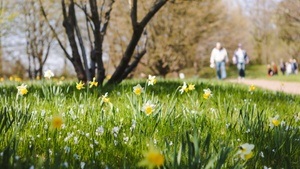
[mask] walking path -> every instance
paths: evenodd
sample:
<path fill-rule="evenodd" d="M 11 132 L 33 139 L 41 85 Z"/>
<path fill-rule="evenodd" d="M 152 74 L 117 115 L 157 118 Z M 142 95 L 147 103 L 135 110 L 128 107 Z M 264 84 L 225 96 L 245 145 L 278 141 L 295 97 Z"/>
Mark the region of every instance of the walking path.
<path fill-rule="evenodd" d="M 228 81 L 235 83 L 243 84 L 252 85 L 266 89 L 275 91 L 279 91 L 291 94 L 299 94 L 300 96 L 300 83 L 298 82 L 286 82 L 269 80 L 257 79 L 245 79 L 241 80 L 231 79 Z"/>

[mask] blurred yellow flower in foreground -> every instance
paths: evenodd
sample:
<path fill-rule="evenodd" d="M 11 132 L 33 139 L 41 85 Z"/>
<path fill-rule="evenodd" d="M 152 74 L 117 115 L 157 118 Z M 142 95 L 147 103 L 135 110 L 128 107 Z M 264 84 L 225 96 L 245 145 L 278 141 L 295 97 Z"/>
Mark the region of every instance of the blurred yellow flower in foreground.
<path fill-rule="evenodd" d="M 63 121 L 62 117 L 57 115 L 58 116 L 54 116 L 52 119 L 52 127 L 56 129 L 58 129 L 62 127 Z"/>
<path fill-rule="evenodd" d="M 279 119 L 278 121 L 279 115 L 277 115 L 271 118 L 269 118 L 270 125 L 269 123 L 269 125 L 271 129 L 275 127 L 273 126 L 277 127 L 280 123 Z"/>
<path fill-rule="evenodd" d="M 164 157 L 160 152 L 160 151 L 156 149 L 152 146 L 150 146 L 150 148 L 147 153 L 146 151 L 144 154 L 144 159 L 138 163 L 139 166 L 146 167 L 150 169 L 154 169 L 153 168 L 162 166 L 164 163 Z"/>
<path fill-rule="evenodd" d="M 156 81 L 156 76 L 149 75 L 148 78 L 148 86 L 156 84 L 157 80 Z"/>
<path fill-rule="evenodd" d="M 253 157 L 254 156 L 252 151 L 255 146 L 252 144 L 246 143 L 244 144 L 243 144 L 239 146 L 239 150 L 238 150 L 237 154 L 240 155 L 240 156 L 243 160 L 247 160 Z"/>
<path fill-rule="evenodd" d="M 133 92 L 137 95 L 141 95 L 142 92 L 143 94 L 144 89 L 142 88 L 140 84 L 137 85 L 133 87 Z"/>
<path fill-rule="evenodd" d="M 44 77 L 49 79 L 54 76 L 54 73 L 50 70 L 48 70 L 44 72 Z"/>
<path fill-rule="evenodd" d="M 17 86 L 18 92 L 18 94 L 23 96 L 24 95 L 28 93 L 27 86 L 28 85 L 22 84 L 21 86 Z"/>
<path fill-rule="evenodd" d="M 102 95 L 102 102 L 107 103 L 111 102 L 110 101 L 110 99 L 108 97 L 108 93 L 106 91 L 105 95 Z"/>
<path fill-rule="evenodd" d="M 84 82 L 83 84 L 81 80 L 79 83 L 76 83 L 76 87 L 79 91 L 80 90 L 84 88 Z"/>
<path fill-rule="evenodd" d="M 93 86 L 97 87 L 98 86 L 98 82 L 96 82 L 96 78 L 94 76 L 93 81 L 90 81 L 89 84 L 89 88 L 92 88 Z"/>
<path fill-rule="evenodd" d="M 142 110 L 142 111 L 146 113 L 146 115 L 149 115 L 153 113 L 155 107 L 154 103 L 153 105 L 150 101 L 148 101 L 143 105 Z"/>
<path fill-rule="evenodd" d="M 256 88 L 254 85 L 250 85 L 249 90 L 251 92 L 255 90 Z"/>
<path fill-rule="evenodd" d="M 203 97 L 204 99 L 208 99 L 208 98 L 212 97 L 212 93 L 210 89 L 208 88 L 203 90 L 204 92 Z"/>

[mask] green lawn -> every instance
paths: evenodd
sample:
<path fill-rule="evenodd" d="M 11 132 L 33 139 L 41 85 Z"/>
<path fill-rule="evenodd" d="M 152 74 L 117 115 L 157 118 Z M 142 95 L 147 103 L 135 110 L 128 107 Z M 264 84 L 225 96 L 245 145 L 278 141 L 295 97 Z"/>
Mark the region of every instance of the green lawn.
<path fill-rule="evenodd" d="M 21 83 L 0 83 L 0 90 L 0 168 L 139 168 L 143 164 L 150 168 L 158 165 L 162 168 L 259 168 L 267 167 L 278 168 L 295 168 L 299 167 L 300 147 L 300 135 L 299 131 L 300 117 L 300 96 L 290 95 L 259 90 L 249 91 L 249 87 L 232 84 L 224 84 L 208 80 L 189 80 L 186 84 L 195 84 L 195 90 L 182 90 L 183 81 L 177 80 L 160 80 L 154 85 L 148 86 L 145 79 L 124 81 L 121 85 L 103 89 L 85 86 L 83 90 L 77 90 L 75 82 L 56 83 L 51 81 L 27 82 L 28 93 L 23 96 L 17 94 L 16 87 Z M 136 95 L 133 91 L 133 87 L 140 84 L 143 89 L 141 95 Z M 212 95 L 207 94 L 208 100 L 203 97 L 204 89 L 211 89 Z M 254 144 L 253 150 L 248 149 L 245 143 Z"/>

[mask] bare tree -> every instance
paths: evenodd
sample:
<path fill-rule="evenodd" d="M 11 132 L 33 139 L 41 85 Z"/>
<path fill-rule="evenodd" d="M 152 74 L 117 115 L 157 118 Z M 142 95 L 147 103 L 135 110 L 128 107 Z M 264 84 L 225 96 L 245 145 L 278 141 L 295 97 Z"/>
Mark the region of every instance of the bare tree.
<path fill-rule="evenodd" d="M 287 42 L 289 47 L 291 51 L 286 50 L 288 51 L 290 55 L 295 57 L 296 56 L 300 57 L 299 55 L 300 49 L 300 10 L 299 12 L 300 5 L 300 1 L 286 0 L 284 0 L 279 3 L 277 11 L 278 15 L 277 22 L 277 26 L 278 24 L 280 38 Z"/>
<path fill-rule="evenodd" d="M 222 2 L 217 0 L 200 0 L 198 1 L 178 1 L 177 3 L 168 5 L 160 12 L 163 14 L 155 18 L 151 23 L 148 30 L 150 38 L 148 47 L 149 53 L 142 62 L 144 65 L 149 67 L 153 73 L 164 76 L 169 73 L 176 72 L 177 74 L 183 69 L 194 66 L 199 68 L 200 62 L 199 55 L 202 59 L 206 54 L 202 51 L 196 51 L 200 44 L 203 48 L 208 48 L 210 43 L 211 37 L 218 37 L 218 34 L 221 28 L 222 22 L 219 22 L 226 17 L 226 11 Z"/>
<path fill-rule="evenodd" d="M 266 63 L 270 62 L 270 57 L 272 54 L 268 49 L 272 40 L 271 35 L 274 34 L 275 30 L 274 15 L 276 7 L 276 2 L 272 0 L 250 0 L 252 1 L 247 1 L 248 15 L 251 22 L 252 29 L 251 32 L 253 40 L 254 49 L 256 53 L 257 57 L 257 63 Z"/>
<path fill-rule="evenodd" d="M 26 50 L 28 61 L 28 72 L 29 78 L 34 79 L 38 77 L 42 77 L 43 72 L 43 68 L 48 58 L 52 42 L 54 38 L 51 31 L 47 25 L 43 16 L 40 9 L 39 3 L 34 0 L 30 0 L 23 4 L 23 10 L 25 25 L 24 23 L 25 28 L 26 38 L 27 43 L 26 44 Z M 51 5 L 48 1 L 47 5 L 49 6 Z"/>
<path fill-rule="evenodd" d="M 3 67 L 3 52 L 2 43 L 2 39 L 7 33 L 11 26 L 11 22 L 16 18 L 17 14 L 15 12 L 11 12 L 14 10 L 12 10 L 13 6 L 11 2 L 10 1 L 0 0 L 0 76 L 2 75 Z"/>
<path fill-rule="evenodd" d="M 104 40 L 110 20 L 110 15 L 113 8 L 114 0 L 102 1 L 92 0 L 79 2 L 72 0 L 61 0 L 62 11 L 63 15 L 63 25 L 68 38 L 69 43 L 72 53 L 70 54 L 65 46 L 64 46 L 54 28 L 47 18 L 47 14 L 44 8 L 41 0 L 39 1 L 44 15 L 55 36 L 63 50 L 66 56 L 72 63 L 77 74 L 77 79 L 84 81 L 89 81 L 95 75 L 98 82 L 102 85 L 105 78 L 105 70 L 103 62 L 103 44 Z M 132 34 L 120 61 L 111 77 L 108 81 L 107 84 L 119 83 L 128 76 L 131 71 L 135 69 L 139 62 L 146 52 L 145 50 L 141 50 L 132 57 L 146 26 L 152 18 L 169 0 L 155 0 L 149 8 L 148 12 L 142 17 L 138 16 L 138 0 L 129 0 L 130 10 L 130 14 Z M 86 28 L 83 30 L 87 32 L 91 49 L 90 50 L 89 58 L 87 57 L 86 50 L 82 36 L 82 29 L 80 29 L 77 18 L 78 14 L 77 10 L 81 10 L 86 18 Z M 91 63 L 91 66 L 88 65 L 88 59 Z"/>

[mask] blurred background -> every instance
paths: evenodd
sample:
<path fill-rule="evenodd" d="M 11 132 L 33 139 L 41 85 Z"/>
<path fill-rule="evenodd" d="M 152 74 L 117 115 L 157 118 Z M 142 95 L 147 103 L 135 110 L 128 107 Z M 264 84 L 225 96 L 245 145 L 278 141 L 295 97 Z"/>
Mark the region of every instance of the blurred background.
<path fill-rule="evenodd" d="M 201 77 L 206 78 L 215 77 L 214 72 L 209 66 L 210 53 L 216 42 L 221 42 L 228 52 L 230 61 L 238 43 L 242 43 L 250 58 L 250 65 L 255 66 L 263 65 L 263 69 L 272 62 L 279 65 L 280 60 L 287 61 L 292 58 L 300 60 L 300 0 L 197 0 L 187 1 L 182 0 L 168 3 L 155 15 L 147 26 L 147 52 L 136 69 L 131 73 L 129 77 L 144 77 L 147 73 L 163 77 L 178 77 L 179 73 L 184 73 L 186 77 Z M 74 69 L 57 42 L 55 36 L 59 37 L 64 46 L 69 44 L 63 25 L 61 1 L 51 0 L 0 0 L 0 77 L 5 78 L 15 76 L 25 79 L 35 79 L 40 78 L 46 69 L 51 69 L 57 76 L 76 77 Z M 107 77 L 112 73 L 119 62 L 132 34 L 130 18 L 130 8 L 127 0 L 119 0 L 114 3 L 103 47 L 103 59 Z M 83 10 L 78 6 L 76 11 L 78 23 L 87 52 L 90 53 L 88 31 L 84 31 L 87 23 Z M 139 14 L 143 15 L 152 1 L 146 0 L 139 0 Z M 42 12 L 40 1 L 47 14 L 49 22 L 55 30 L 56 36 L 48 25 Z M 78 4 L 82 3 L 86 0 L 77 0 Z M 71 48 L 66 47 L 67 52 L 71 52 Z M 231 65 L 232 69 L 236 67 Z"/>

